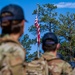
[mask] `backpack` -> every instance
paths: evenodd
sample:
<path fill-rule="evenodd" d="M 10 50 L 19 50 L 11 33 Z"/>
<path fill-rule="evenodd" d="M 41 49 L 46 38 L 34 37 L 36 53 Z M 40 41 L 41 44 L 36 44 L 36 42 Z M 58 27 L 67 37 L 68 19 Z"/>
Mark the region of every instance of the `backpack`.
<path fill-rule="evenodd" d="M 67 75 L 69 73 L 69 75 L 72 75 L 70 74 L 72 70 L 73 69 L 71 69 L 69 64 L 59 58 L 49 59 L 49 60 L 43 57 L 39 58 L 38 59 L 26 64 L 26 68 L 25 66 L 26 71 L 26 75 Z M 66 66 L 68 67 L 68 68 L 62 68 Z M 63 70 L 63 69 L 64 69 L 64 73 Z M 69 71 L 70 72 L 68 72 L 68 71 Z"/>
<path fill-rule="evenodd" d="M 26 75 L 49 75 L 48 72 L 48 66 L 46 60 L 43 59 L 45 58 L 40 59 L 42 58 L 38 58 L 38 59 L 26 64 Z"/>
<path fill-rule="evenodd" d="M 72 68 L 70 64 L 65 61 L 60 59 L 61 58 L 52 58 L 54 59 L 47 60 L 48 67 L 49 73 L 49 75 L 72 75 Z"/>
<path fill-rule="evenodd" d="M 20 60 L 17 56 L 15 59 L 14 52 L 14 50 L 13 52 L 11 48 L 10 52 L 8 49 L 8 51 L 4 53 L 3 50 L 2 51 L 0 47 L 0 75 L 25 75 L 24 70 L 25 72 L 25 67 L 23 65 L 23 60 Z M 21 47 L 23 51 L 21 51 L 25 53 L 25 51 L 18 41 L 16 41 L 13 39 L 6 37 L 2 38 L 0 38 L 0 45 L 4 46 L 1 44 L 5 43 L 9 43 L 9 42 L 19 45 Z M 18 60 L 18 62 L 16 61 Z M 8 44 L 8 46 L 9 46 L 9 45 Z M 7 48 L 8 48 L 8 47 L 7 46 Z M 24 56 L 25 56 L 25 55 L 24 54 Z M 16 59 L 17 57 L 17 60 Z"/>

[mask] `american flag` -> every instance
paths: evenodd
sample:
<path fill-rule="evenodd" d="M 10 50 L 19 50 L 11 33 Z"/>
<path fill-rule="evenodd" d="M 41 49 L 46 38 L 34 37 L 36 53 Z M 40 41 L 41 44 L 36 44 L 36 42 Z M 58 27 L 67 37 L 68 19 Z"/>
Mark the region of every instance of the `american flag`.
<path fill-rule="evenodd" d="M 35 21 L 35 25 L 37 29 L 37 41 L 39 47 L 40 44 L 40 26 L 38 22 L 38 17 L 36 15 Z"/>

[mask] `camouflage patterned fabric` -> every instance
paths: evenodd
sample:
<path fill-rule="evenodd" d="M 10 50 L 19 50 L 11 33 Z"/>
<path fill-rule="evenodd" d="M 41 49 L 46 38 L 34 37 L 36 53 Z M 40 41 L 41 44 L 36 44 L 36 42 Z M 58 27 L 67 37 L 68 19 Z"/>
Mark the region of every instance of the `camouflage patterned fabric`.
<path fill-rule="evenodd" d="M 75 75 L 75 69 L 74 67 L 72 74 L 73 75 Z"/>
<path fill-rule="evenodd" d="M 23 63 L 25 59 L 25 51 L 22 47 L 18 41 L 16 41 L 10 37 L 9 36 L 7 37 L 0 38 L 0 75 L 25 75 L 24 70 L 25 70 L 23 66 Z"/>
<path fill-rule="evenodd" d="M 29 63 L 27 63 L 26 68 L 26 75 L 48 75 L 48 67 L 47 62 L 43 59 L 39 59 L 35 60 Z"/>
<path fill-rule="evenodd" d="M 26 65 L 26 75 L 72 75 L 72 68 L 69 64 L 68 62 L 67 64 L 67 62 L 55 57 L 52 53 L 47 52 L 43 54 L 42 57 L 37 60 L 35 60 L 31 62 Z"/>
<path fill-rule="evenodd" d="M 72 68 L 67 62 L 55 57 L 52 53 L 46 52 L 48 53 L 44 53 L 44 55 L 42 57 L 46 59 L 48 63 L 49 68 L 49 72 L 50 74 L 48 75 L 72 75 Z"/>

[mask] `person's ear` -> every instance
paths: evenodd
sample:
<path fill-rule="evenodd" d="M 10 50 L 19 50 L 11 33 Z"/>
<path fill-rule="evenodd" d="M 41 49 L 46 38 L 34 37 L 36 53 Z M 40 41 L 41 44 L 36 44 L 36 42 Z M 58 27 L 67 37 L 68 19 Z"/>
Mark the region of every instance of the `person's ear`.
<path fill-rule="evenodd" d="M 22 20 L 21 24 L 24 25 L 25 21 L 26 20 Z"/>
<path fill-rule="evenodd" d="M 22 30 L 24 30 L 25 24 L 24 26 L 25 20 L 22 20 L 21 25 Z"/>
<path fill-rule="evenodd" d="M 58 42 L 57 46 L 57 50 L 60 48 L 60 44 Z"/>

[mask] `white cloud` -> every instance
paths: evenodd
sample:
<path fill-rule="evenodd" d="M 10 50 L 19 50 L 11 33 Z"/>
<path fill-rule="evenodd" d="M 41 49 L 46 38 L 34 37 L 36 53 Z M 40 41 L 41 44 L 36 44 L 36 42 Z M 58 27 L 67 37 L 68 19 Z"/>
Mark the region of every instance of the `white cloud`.
<path fill-rule="evenodd" d="M 70 2 L 61 2 L 57 4 L 54 4 L 59 8 L 75 8 L 75 1 L 74 3 Z"/>

